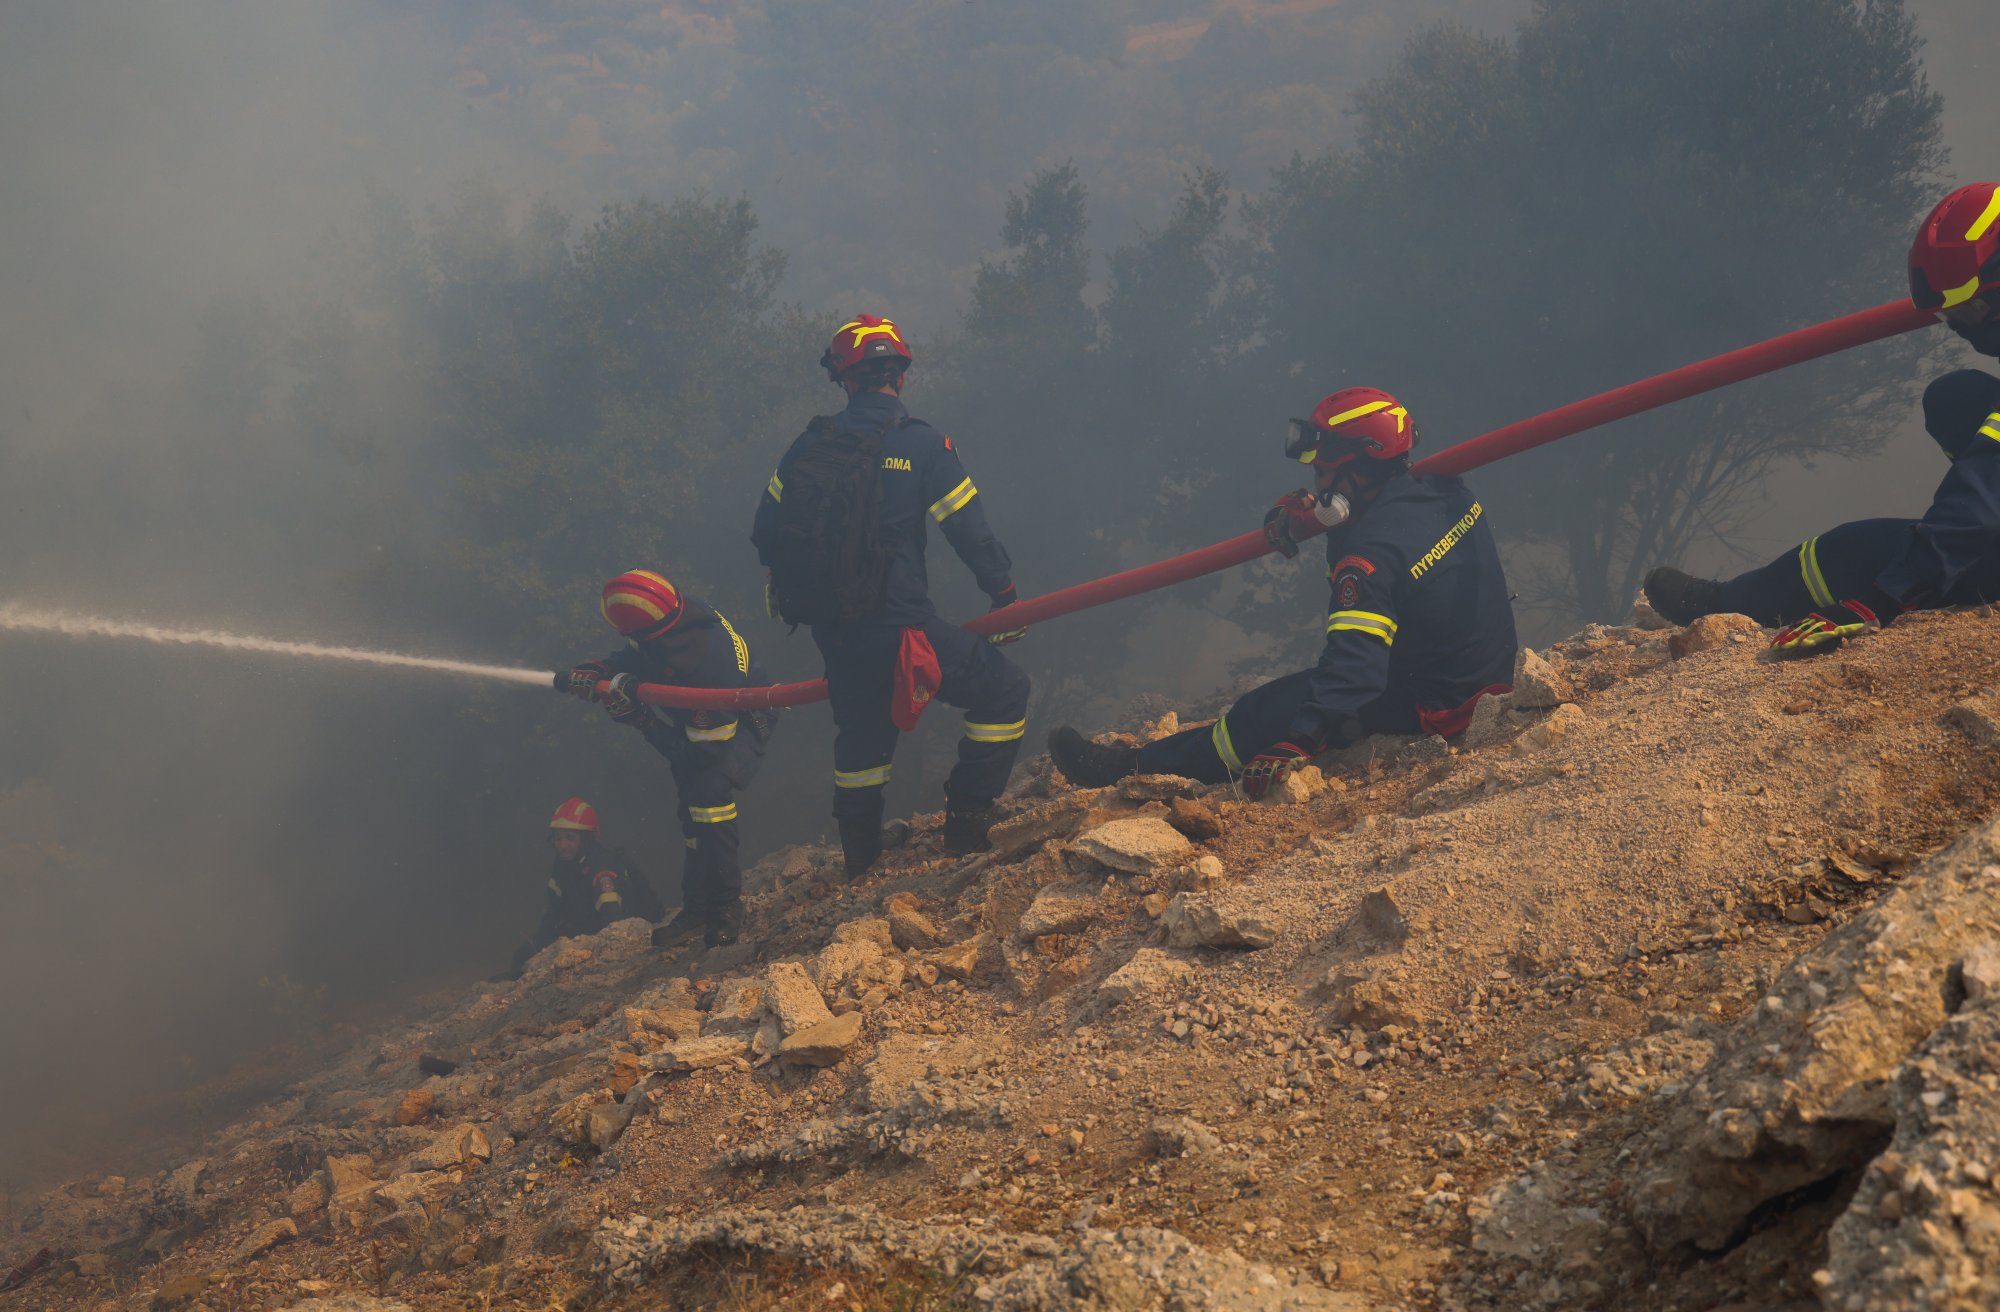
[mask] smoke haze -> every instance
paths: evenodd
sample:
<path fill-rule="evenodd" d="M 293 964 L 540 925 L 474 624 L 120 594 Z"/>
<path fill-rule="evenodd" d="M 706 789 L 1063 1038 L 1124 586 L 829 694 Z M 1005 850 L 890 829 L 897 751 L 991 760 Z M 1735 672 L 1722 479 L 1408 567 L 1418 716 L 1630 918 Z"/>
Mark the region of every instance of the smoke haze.
<path fill-rule="evenodd" d="M 1530 12 L 1526 0 L 1210 0 L 915 4 L 857 36 L 843 11 L 806 0 L 679 0 L 653 5 L 205 0 L 181 5 L 18 3 L 0 12 L 0 394 L 0 602 L 513 666 L 567 664 L 611 645 L 594 613 L 596 584 L 620 568 L 661 565 L 739 618 L 756 609 L 748 514 L 773 460 L 808 414 L 837 404 L 811 364 L 830 325 L 864 308 L 892 312 L 918 337 L 912 408 L 958 434 L 1031 592 L 1247 527 L 1286 480 L 1264 437 L 1333 384 L 1279 370 L 1132 362 L 1074 385 L 1136 399 L 1113 407 L 1025 365 L 978 317 L 1040 248 L 1002 241 L 1003 217 L 1038 172 L 1072 164 L 1090 206 L 1084 286 L 1068 308 L 1154 319 L 1134 297 L 1181 247 L 1212 252 L 1217 303 L 1245 276 L 1241 204 L 1203 236 L 1182 206 L 1191 180 L 1217 169 L 1232 202 L 1263 193 L 1288 162 L 1354 144 L 1353 97 L 1436 21 L 1504 37 Z M 144 1169 L 133 1131 L 165 1135 L 192 1106 L 176 1098 L 261 1046 L 316 1040 L 357 1008 L 497 970 L 537 914 L 547 811 L 581 793 L 671 894 L 679 844 L 665 765 L 592 712 L 528 689 L 102 639 L 0 635 L 0 998 L 0 1184 L 72 1169 Z M 1312 625 L 1257 628 L 1257 617 L 1311 612 L 1306 571 L 1262 566 L 1212 589 L 1040 630 L 1023 649 L 1039 681 L 1030 744 L 1056 709 L 1097 725 L 1146 693 L 1186 699 L 1311 652 Z M 577 381 L 605 351 L 536 354 L 519 304 L 539 295 L 586 346 L 672 306 L 609 304 L 622 276 L 614 239 L 656 221 L 703 256 L 688 283 L 741 257 L 727 289 L 759 344 L 720 343 L 631 425 L 657 424 L 681 464 L 653 472 L 612 465 L 618 409 Z M 1842 517 L 1921 511 L 1941 467 L 1922 429 L 1894 410 L 1888 444 L 1864 459 L 1779 468 L 1765 512 L 1731 535 L 1692 543 L 1696 565 L 1759 559 Z M 1956 180 L 2000 175 L 1989 6 L 1976 0 L 1913 3 Z M 746 807 L 746 857 L 826 833 L 827 718 L 794 713 Z M 1168 489 L 1128 473 L 1190 393 L 1215 404 Z M 934 723 L 905 748 L 893 809 L 933 809 L 952 733 Z M 778 678 L 816 675 L 808 641 L 760 620 L 745 633 Z M 942 608 L 964 614 L 977 599 L 935 548 Z M 628 220 L 591 236 L 606 204 L 711 207 Z M 1036 447 L 1028 434 L 1050 413 L 1090 416 Z M 115 1077 L 133 1087 L 112 1108 L 75 1106 Z M 1516 418 L 1460 397 L 1453 407 L 1487 426 Z M 1759 334 L 1716 321 L 1712 350 Z M 1197 516 L 1181 510 L 1204 488 L 1228 499 Z M 1395 349 L 1434 363 L 1440 343 L 1413 339 Z M 1893 284 L 1901 248 L 1879 252 Z"/>

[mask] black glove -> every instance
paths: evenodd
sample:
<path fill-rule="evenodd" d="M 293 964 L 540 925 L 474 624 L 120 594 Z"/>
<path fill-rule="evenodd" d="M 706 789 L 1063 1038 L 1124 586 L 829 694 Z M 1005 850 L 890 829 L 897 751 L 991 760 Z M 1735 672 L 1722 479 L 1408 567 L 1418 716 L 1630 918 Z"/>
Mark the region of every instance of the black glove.
<path fill-rule="evenodd" d="M 1000 610 L 1015 604 L 1017 597 L 1017 590 L 1011 581 L 1003 590 L 992 597 L 989 613 Z M 988 636 L 989 643 L 998 646 L 1009 645 L 1025 637 L 1028 628 L 1024 625 L 1019 628 L 997 632 Z"/>
<path fill-rule="evenodd" d="M 1300 538 L 1309 535 L 1316 522 L 1313 517 L 1313 496 L 1307 489 L 1298 489 L 1279 498 L 1262 520 L 1266 541 L 1288 560 L 1298 555 Z"/>
<path fill-rule="evenodd" d="M 577 665 L 555 676 L 555 689 L 587 701 L 596 701 L 596 684 L 610 676 L 610 667 L 605 661 L 594 661 Z"/>
<path fill-rule="evenodd" d="M 610 718 L 615 722 L 638 727 L 650 718 L 648 708 L 637 700 L 636 693 L 639 681 L 634 674 L 622 673 L 610 677 L 606 690 L 600 700 Z"/>

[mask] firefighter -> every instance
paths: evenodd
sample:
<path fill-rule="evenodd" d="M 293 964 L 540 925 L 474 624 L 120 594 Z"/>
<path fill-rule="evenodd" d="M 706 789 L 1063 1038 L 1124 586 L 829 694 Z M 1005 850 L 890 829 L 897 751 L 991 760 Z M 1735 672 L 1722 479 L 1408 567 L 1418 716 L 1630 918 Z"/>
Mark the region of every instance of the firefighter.
<path fill-rule="evenodd" d="M 1493 536 L 1481 505 L 1458 478 L 1413 475 L 1407 466 L 1418 433 L 1404 406 L 1382 390 L 1356 386 L 1322 399 L 1309 420 L 1291 420 L 1287 454 L 1315 469 L 1315 489 L 1287 494 L 1266 518 L 1266 535 L 1289 556 L 1314 525 L 1334 524 L 1326 539 L 1332 599 L 1318 665 L 1280 678 L 1244 695 L 1219 720 L 1134 749 L 1094 744 L 1070 727 L 1057 728 L 1048 739 L 1053 760 L 1070 782 L 1096 788 L 1133 773 L 1175 774 L 1214 784 L 1236 777 L 1253 800 L 1323 750 L 1375 733 L 1458 735 L 1468 725 L 1478 697 L 1510 687 L 1516 642 L 1510 599 Z"/>
<path fill-rule="evenodd" d="M 1957 370 L 1937 378 L 1924 390 L 1924 426 L 1951 462 L 1929 508 L 1920 519 L 1874 518 L 1831 528 L 1758 569 L 1725 581 L 1697 578 L 1670 567 L 1652 569 L 1642 584 L 1647 600 L 1662 617 L 1681 625 L 1710 613 L 1741 613 L 1780 630 L 1771 645 L 1782 656 L 1829 650 L 1846 638 L 1889 624 L 1902 612 L 2000 600 L 2000 377 L 1978 370 Z M 1948 327 L 1981 354 L 2000 357 L 2000 186 L 1981 182 L 1957 189 L 1934 209 L 1917 232 L 1908 260 L 1913 305 L 1937 311 Z"/>
<path fill-rule="evenodd" d="M 775 711 L 652 709 L 633 695 L 639 683 L 664 683 L 701 688 L 731 689 L 768 686 L 771 682 L 751 656 L 746 642 L 723 615 L 652 570 L 629 570 L 603 586 L 600 613 L 626 639 L 626 646 L 606 658 L 577 665 L 557 676 L 557 688 L 585 700 L 600 700 L 612 721 L 635 728 L 668 763 L 676 786 L 679 819 L 685 846 L 680 914 L 655 936 L 661 946 L 698 937 L 711 947 L 736 941 L 742 922 L 737 793 L 748 785 L 761 762 L 774 727 Z M 601 681 L 611 685 L 601 696 L 596 689 Z"/>
<path fill-rule="evenodd" d="M 983 639 L 941 619 L 928 596 L 926 565 L 927 521 L 934 522 L 996 610 L 1016 602 L 1009 555 L 988 524 L 981 497 L 950 438 L 909 414 L 899 396 L 913 356 L 897 324 L 864 314 L 838 328 L 819 363 L 849 399 L 841 413 L 815 418 L 782 457 L 757 507 L 752 541 L 769 573 L 766 608 L 789 624 L 807 623 L 824 662 L 836 732 L 834 805 L 848 877 L 864 874 L 881 857 L 884 798 L 897 742 L 933 697 L 965 712 L 957 762 L 945 782 L 944 848 L 955 856 L 985 849 L 996 800 L 1006 783 L 1024 735 L 1029 678 L 997 648 L 1024 635 L 1021 628 Z"/>
<path fill-rule="evenodd" d="M 580 798 L 569 798 L 557 808 L 547 827 L 553 855 L 545 912 L 530 939 L 518 949 L 506 979 L 518 978 L 530 957 L 559 938 L 591 934 L 616 921 L 636 916 L 654 921 L 664 912 L 651 883 L 617 850 L 599 842 L 599 822 L 595 808 Z"/>

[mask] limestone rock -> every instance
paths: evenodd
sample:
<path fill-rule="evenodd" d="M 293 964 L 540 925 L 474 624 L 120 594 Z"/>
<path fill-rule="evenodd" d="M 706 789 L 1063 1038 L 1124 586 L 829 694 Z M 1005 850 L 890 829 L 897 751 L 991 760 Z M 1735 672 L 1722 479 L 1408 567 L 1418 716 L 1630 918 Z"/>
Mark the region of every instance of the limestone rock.
<path fill-rule="evenodd" d="M 864 943 L 873 944 L 884 952 L 894 949 L 892 926 L 887 919 L 871 917 L 846 921 L 834 929 L 834 941 L 841 943 Z"/>
<path fill-rule="evenodd" d="M 990 857 L 997 861 L 1005 861 L 1040 845 L 1051 838 L 1071 832 L 1089 811 L 1092 804 L 1102 790 L 1081 790 L 1068 793 L 1048 803 L 1022 813 L 992 827 L 988 839 L 993 845 Z"/>
<path fill-rule="evenodd" d="M 1394 885 L 1384 885 L 1365 894 L 1351 923 L 1362 936 L 1399 947 L 1405 943 L 1412 929 L 1411 917 L 1403 904 L 1403 899 Z"/>
<path fill-rule="evenodd" d="M 1151 1122 L 1148 1136 L 1151 1147 L 1155 1154 L 1164 1157 L 1179 1157 L 1215 1152 L 1222 1147 L 1221 1139 L 1210 1128 L 1198 1121 L 1187 1117 L 1160 1117 Z"/>
<path fill-rule="evenodd" d="M 641 1112 L 650 1108 L 651 1103 L 644 1091 L 629 1093 L 622 1102 L 600 1103 L 593 1106 L 585 1118 L 585 1139 L 590 1146 L 601 1152 L 608 1150 L 626 1131 L 633 1119 Z"/>
<path fill-rule="evenodd" d="M 1318 766 L 1308 764 L 1288 773 L 1264 793 L 1262 800 L 1267 805 L 1294 805 L 1306 802 L 1328 790 L 1327 779 Z"/>
<path fill-rule="evenodd" d="M 403 1174 L 383 1185 L 377 1190 L 377 1199 L 397 1213 L 421 1212 L 428 1207 L 442 1202 L 457 1190 L 459 1176 L 427 1170 L 419 1170 Z M 396 1222 L 392 1228 L 397 1228 L 416 1218 L 405 1217 L 404 1221 Z"/>
<path fill-rule="evenodd" d="M 747 1034 L 755 1031 L 764 1010 L 763 986 L 758 981 L 747 979 L 725 980 L 718 988 L 708 1014 L 707 1027 L 718 1031 Z"/>
<path fill-rule="evenodd" d="M 1336 1023 L 1357 1025 L 1365 1029 L 1376 1029 L 1392 1024 L 1412 1028 L 1420 1027 L 1427 1017 L 1399 981 L 1391 976 L 1380 976 L 1369 967 L 1337 966 L 1329 971 L 1323 985 L 1330 1000 L 1329 1018 Z"/>
<path fill-rule="evenodd" d="M 1978 745 L 1989 747 L 2000 746 L 2000 698 L 1990 689 L 1954 705 L 1944 716 L 1945 722 L 1963 733 Z"/>
<path fill-rule="evenodd" d="M 330 1155 L 325 1159 L 330 1195 L 329 1209 L 336 1217 L 357 1224 L 366 1217 L 372 1206 L 378 1185 L 373 1176 L 373 1164 L 370 1158 L 363 1154 Z"/>
<path fill-rule="evenodd" d="M 789 1036 L 780 1047 L 778 1053 L 779 1059 L 791 1065 L 830 1066 L 842 1061 L 859 1038 L 862 1022 L 861 1012 L 851 1012 Z"/>
<path fill-rule="evenodd" d="M 1169 946 L 1183 948 L 1205 947 L 1259 949 L 1271 946 L 1275 941 L 1275 932 L 1263 919 L 1218 905 L 1208 894 L 1182 892 L 1174 897 L 1159 921 Z"/>
<path fill-rule="evenodd" d="M 749 1035 L 719 1034 L 673 1042 L 660 1052 L 643 1057 L 641 1063 L 648 1070 L 669 1073 L 678 1073 L 712 1068 L 748 1059 L 751 1053 Z"/>
<path fill-rule="evenodd" d="M 1208 841 L 1220 836 L 1222 832 L 1221 820 L 1212 808 L 1185 797 L 1173 797 L 1169 803 L 1168 823 L 1190 840 L 1196 842 Z"/>
<path fill-rule="evenodd" d="M 320 1174 L 316 1173 L 294 1187 L 289 1193 L 287 1199 L 287 1211 L 295 1217 L 312 1215 L 326 1208 L 330 1195 L 328 1184 Z"/>
<path fill-rule="evenodd" d="M 1096 998 L 1103 1006 L 1114 1006 L 1134 998 L 1145 997 L 1160 998 L 1181 987 L 1194 977 L 1194 967 L 1188 962 L 1156 948 L 1141 948 L 1124 964 L 1110 974 L 1098 988 Z"/>
<path fill-rule="evenodd" d="M 1476 701 L 1471 718 L 1461 740 L 1464 748 L 1475 749 L 1491 746 L 1509 739 L 1525 722 L 1524 715 L 1515 711 L 1511 694 L 1487 694 Z"/>
<path fill-rule="evenodd" d="M 1667 640 L 1670 656 L 1676 660 L 1726 646 L 1736 634 L 1761 636 L 1762 630 L 1755 620 L 1741 614 L 1713 614 L 1700 617 Z"/>
<path fill-rule="evenodd" d="M 1587 722 L 1588 718 L 1582 710 L 1573 704 L 1564 704 L 1556 708 L 1543 720 L 1521 734 L 1516 743 L 1516 751 L 1525 754 L 1543 751 L 1559 743 Z"/>
<path fill-rule="evenodd" d="M 833 1019 L 823 997 L 803 967 L 795 961 L 783 961 L 772 964 L 766 971 L 764 985 L 766 1004 L 775 1016 L 784 1035 L 794 1034 Z"/>
<path fill-rule="evenodd" d="M 884 908 L 895 947 L 905 950 L 924 950 L 937 946 L 945 938 L 933 922 L 923 914 L 915 897 L 906 891 L 892 895 L 885 901 Z"/>
<path fill-rule="evenodd" d="M 628 1039 L 643 1050 L 650 1051 L 672 1041 L 696 1037 L 700 1034 L 704 1019 L 702 1013 L 690 1006 L 685 1008 L 655 1007 L 651 1008 L 627 1007 L 623 1013 Z"/>
<path fill-rule="evenodd" d="M 1163 820 L 1149 816 L 1110 821 L 1079 835 L 1072 848 L 1087 858 L 1111 869 L 1136 874 L 1153 874 L 1187 865 L 1196 853 L 1187 838 Z"/>
<path fill-rule="evenodd" d="M 1574 690 L 1569 680 L 1547 661 L 1531 649 L 1522 647 L 1517 654 L 1512 680 L 1512 691 L 1507 695 L 1510 708 L 1529 710 L 1552 709 L 1575 698 Z"/>
<path fill-rule="evenodd" d="M 444 1131 L 411 1158 L 412 1169 L 419 1171 L 446 1170 L 472 1162 L 490 1160 L 492 1152 L 488 1137 L 480 1127 L 467 1124 Z"/>
<path fill-rule="evenodd" d="M 395 1123 L 402 1126 L 412 1126 L 426 1119 L 432 1112 L 435 1102 L 435 1096 L 430 1090 L 412 1089 L 405 1092 L 394 1114 Z"/>
<path fill-rule="evenodd" d="M 939 950 L 930 960 L 941 974 L 964 983 L 991 973 L 998 968 L 999 944 L 993 935 L 982 934 Z"/>
<path fill-rule="evenodd" d="M 252 1260 L 273 1248 L 298 1236 L 298 1225 L 288 1217 L 270 1221 L 256 1228 L 237 1248 L 231 1260 L 238 1265 Z"/>
<path fill-rule="evenodd" d="M 1966 953 L 1959 967 L 1959 979 L 1968 1001 L 1980 1001 L 2000 993 L 2000 941 L 1989 940 L 1975 946 Z"/>
<path fill-rule="evenodd" d="M 1041 887 L 1023 914 L 1015 932 L 1016 939 L 1027 941 L 1046 935 L 1073 933 L 1092 923 L 1101 912 L 1101 887 L 1095 883 L 1059 883 Z"/>
<path fill-rule="evenodd" d="M 901 958 L 890 955 L 892 950 L 870 937 L 861 937 L 851 941 L 836 941 L 823 948 L 807 971 L 812 981 L 824 998 L 836 998 L 846 994 L 860 995 L 875 987 L 891 988 L 900 984 L 906 970 Z"/>

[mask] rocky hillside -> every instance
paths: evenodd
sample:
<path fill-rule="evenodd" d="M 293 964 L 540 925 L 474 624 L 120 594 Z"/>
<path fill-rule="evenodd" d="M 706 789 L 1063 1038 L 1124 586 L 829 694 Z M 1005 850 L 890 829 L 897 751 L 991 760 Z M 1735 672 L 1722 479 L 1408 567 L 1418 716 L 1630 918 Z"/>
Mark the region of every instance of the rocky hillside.
<path fill-rule="evenodd" d="M 1595 627 L 1524 661 L 1514 696 L 1484 708 L 1465 743 L 1373 739 L 1259 805 L 1173 777 L 1079 792 L 1039 761 L 1024 771 L 992 854 L 945 859 L 929 817 L 876 878 L 847 887 L 833 852 L 794 849 L 757 870 L 751 945 L 685 957 L 653 951 L 639 921 L 552 946 L 517 984 L 485 984 L 366 1042 L 157 1177 L 82 1180 L 10 1209 L 0 1227 L 0 1307 L 50 1309 L 848 1308 L 853 1309 L 1992 1308 L 2000 1298 L 2000 831 L 1987 821 L 2000 797 L 2000 629 L 1983 613 L 1924 615 L 1809 663 L 1771 663 L 1749 622 L 1717 617 L 1686 631 Z"/>

